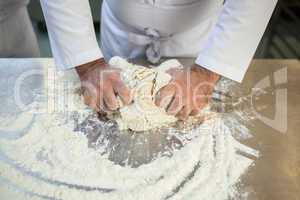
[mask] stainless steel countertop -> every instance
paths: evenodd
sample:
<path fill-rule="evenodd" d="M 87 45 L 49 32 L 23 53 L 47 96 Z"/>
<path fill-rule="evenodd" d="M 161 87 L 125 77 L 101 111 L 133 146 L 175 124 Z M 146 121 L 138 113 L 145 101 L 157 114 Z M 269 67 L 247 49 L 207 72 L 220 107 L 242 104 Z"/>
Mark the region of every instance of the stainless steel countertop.
<path fill-rule="evenodd" d="M 249 194 L 249 199 L 254 200 L 270 199 L 277 200 L 287 199 L 290 200 L 300 200 L 300 131 L 297 129 L 300 128 L 300 64 L 299 60 L 254 60 L 249 69 L 242 84 L 235 86 L 235 93 L 239 96 L 252 96 L 251 101 L 246 101 L 239 109 L 246 114 L 250 112 L 254 119 L 249 122 L 248 127 L 253 137 L 242 142 L 251 147 L 260 151 L 260 156 L 255 162 L 255 164 L 243 178 L 243 187 L 248 188 Z M 0 108 L 0 113 L 11 112 L 20 112 L 12 99 L 17 75 L 40 71 L 44 72 L 48 69 L 54 69 L 53 59 L 0 59 L 0 82 L 1 86 L 0 97 L 2 100 Z M 43 78 L 36 76 L 25 82 L 24 89 L 21 98 L 28 102 L 32 101 L 33 97 L 37 90 L 42 89 Z M 253 93 L 253 88 L 266 86 L 266 92 L 262 97 L 256 100 Z M 182 59 L 182 63 L 191 63 L 193 59 Z M 287 104 L 286 102 L 287 113 L 285 113 L 285 94 L 287 94 Z M 68 72 L 70 77 L 74 78 L 74 72 Z"/>

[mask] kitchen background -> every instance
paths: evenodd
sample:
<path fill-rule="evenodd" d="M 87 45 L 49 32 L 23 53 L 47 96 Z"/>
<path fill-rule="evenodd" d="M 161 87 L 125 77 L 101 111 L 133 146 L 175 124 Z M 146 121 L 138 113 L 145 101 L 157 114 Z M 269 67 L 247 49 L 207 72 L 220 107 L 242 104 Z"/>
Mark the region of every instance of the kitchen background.
<path fill-rule="evenodd" d="M 257 50 L 255 57 L 258 58 L 300 58 L 300 0 L 280 0 L 270 22 L 268 27 L 260 44 Z M 40 5 L 38 0 L 32 0 L 29 6 L 29 12 L 31 16 L 37 35 L 40 47 L 42 57 L 51 57 L 51 52 L 47 32 Z M 100 11 L 102 0 L 90 0 L 94 21 L 97 36 L 99 41 L 100 20 L 99 9 Z"/>

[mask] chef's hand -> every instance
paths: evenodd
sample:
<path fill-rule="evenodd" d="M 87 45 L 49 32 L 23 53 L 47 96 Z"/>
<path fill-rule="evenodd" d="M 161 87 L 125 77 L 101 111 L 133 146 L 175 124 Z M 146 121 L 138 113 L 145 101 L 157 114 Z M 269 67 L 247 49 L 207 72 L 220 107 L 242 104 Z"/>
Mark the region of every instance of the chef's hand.
<path fill-rule="evenodd" d="M 126 106 L 131 103 L 131 98 L 130 91 L 123 83 L 120 78 L 120 73 L 118 69 L 111 67 L 106 63 L 104 59 L 99 59 L 92 62 L 76 67 L 77 72 L 81 81 L 81 86 L 85 104 L 89 106 L 99 112 L 105 112 L 117 110 L 119 107 L 117 97 L 118 95 Z"/>
<path fill-rule="evenodd" d="M 155 103 L 158 106 L 165 108 L 168 114 L 175 116 L 181 120 L 185 120 L 191 115 L 196 115 L 200 112 L 203 107 L 207 105 L 211 97 L 214 87 L 216 83 L 219 79 L 219 75 L 204 68 L 196 64 L 191 67 L 183 69 L 177 69 L 175 68 L 168 71 L 172 78 L 171 82 L 160 90 L 157 95 Z"/>

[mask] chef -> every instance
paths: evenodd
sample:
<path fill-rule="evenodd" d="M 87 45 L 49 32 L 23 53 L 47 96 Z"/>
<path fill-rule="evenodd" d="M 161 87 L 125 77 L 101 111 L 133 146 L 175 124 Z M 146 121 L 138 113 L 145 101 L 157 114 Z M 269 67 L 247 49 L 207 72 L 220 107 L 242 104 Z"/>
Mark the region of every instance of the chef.
<path fill-rule="evenodd" d="M 158 92 L 155 100 L 157 105 L 165 108 L 168 114 L 176 116 L 184 121 L 188 116 L 197 114 L 208 102 L 214 86 L 221 76 L 226 77 L 235 81 L 241 82 L 263 34 L 277 2 L 276 0 L 131 0 L 104 0 L 102 4 L 101 31 L 101 50 L 98 46 L 94 30 L 90 7 L 88 0 L 41 0 L 42 5 L 48 29 L 53 54 L 58 68 L 65 70 L 75 68 L 81 81 L 84 92 L 85 103 L 98 111 L 111 111 L 119 108 L 117 97 L 121 98 L 124 104 L 131 104 L 131 93 L 121 80 L 117 66 L 108 66 L 107 61 L 114 56 L 119 56 L 129 59 L 133 59 L 146 57 L 151 63 L 158 63 L 161 57 L 196 57 L 194 64 L 181 69 L 172 69 L 167 72 L 172 76 L 172 81 Z"/>
<path fill-rule="evenodd" d="M 29 17 L 27 7 L 29 0 L 0 0 L 0 58 L 14 57 L 39 57 L 39 50 L 37 40 L 33 30 L 33 27 Z"/>

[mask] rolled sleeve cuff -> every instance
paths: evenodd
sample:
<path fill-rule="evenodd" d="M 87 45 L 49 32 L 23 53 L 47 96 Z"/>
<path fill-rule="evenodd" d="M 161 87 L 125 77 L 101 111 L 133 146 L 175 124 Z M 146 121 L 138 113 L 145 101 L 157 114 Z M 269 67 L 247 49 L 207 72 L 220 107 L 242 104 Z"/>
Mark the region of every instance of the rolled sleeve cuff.
<path fill-rule="evenodd" d="M 85 52 L 79 53 L 81 54 L 73 55 L 68 57 L 64 57 L 61 59 L 55 59 L 55 62 L 59 70 L 66 70 L 71 69 L 77 66 L 91 62 L 98 59 L 103 58 L 103 55 L 100 49 L 98 48 L 96 48 Z"/>
<path fill-rule="evenodd" d="M 247 68 L 242 68 L 234 67 L 223 62 L 218 61 L 209 57 L 201 55 L 196 59 L 195 63 L 203 67 L 220 75 L 230 79 L 238 82 L 241 83 L 247 70 Z"/>

